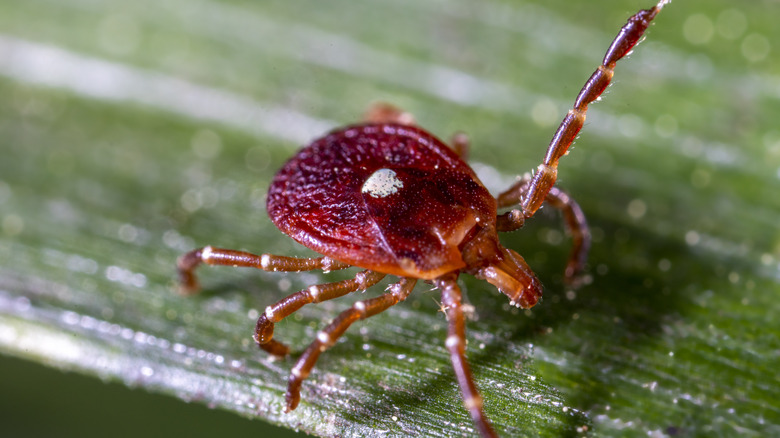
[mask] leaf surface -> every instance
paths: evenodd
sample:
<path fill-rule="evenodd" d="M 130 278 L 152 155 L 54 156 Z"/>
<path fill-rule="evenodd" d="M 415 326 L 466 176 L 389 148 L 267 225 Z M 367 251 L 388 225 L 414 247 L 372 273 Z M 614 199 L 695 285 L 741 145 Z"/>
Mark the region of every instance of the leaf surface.
<path fill-rule="evenodd" d="M 216 268 L 200 269 L 204 292 L 192 298 L 175 293 L 175 260 L 181 253 L 203 244 L 288 255 L 311 255 L 275 229 L 264 212 L 264 196 L 272 175 L 298 147 L 335 126 L 355 122 L 371 101 L 390 101 L 414 113 L 421 124 L 444 138 L 460 129 L 472 136 L 471 161 L 494 193 L 539 163 L 550 135 L 619 28 L 645 2 L 467 2 L 463 1 L 335 2 L 117 2 L 33 0 L 0 4 L 0 223 L 0 351 L 6 355 L 195 402 L 319 436 L 448 436 L 473 434 L 443 344 L 447 327 L 435 292 L 420 284 L 407 302 L 355 326 L 321 360 L 303 387 L 301 407 L 284 415 L 283 395 L 293 358 L 273 362 L 251 339 L 255 318 L 268 305 L 309 284 L 342 279 L 346 273 L 279 274 Z M 546 286 L 544 301 L 530 311 L 514 310 L 489 284 L 463 277 L 463 285 L 475 313 L 468 326 L 468 354 L 491 419 L 504 435 L 569 436 L 591 431 L 597 436 L 631 436 L 646 432 L 688 436 L 778 435 L 780 244 L 780 131 L 778 29 L 766 3 L 676 1 L 667 6 L 633 55 L 619 64 L 605 101 L 592 106 L 583 134 L 561 164 L 559 186 L 571 194 L 585 210 L 594 235 L 587 286 L 569 292 L 560 280 L 569 245 L 556 214 L 539 214 L 524 229 L 501 238 L 524 256 Z M 303 309 L 277 326 L 276 335 L 300 352 L 324 324 L 356 300 L 379 294 L 381 288 Z M 75 421 L 90 422 L 75 402 L 65 408 Z M 41 400 L 53 388 L 29 388 Z"/>

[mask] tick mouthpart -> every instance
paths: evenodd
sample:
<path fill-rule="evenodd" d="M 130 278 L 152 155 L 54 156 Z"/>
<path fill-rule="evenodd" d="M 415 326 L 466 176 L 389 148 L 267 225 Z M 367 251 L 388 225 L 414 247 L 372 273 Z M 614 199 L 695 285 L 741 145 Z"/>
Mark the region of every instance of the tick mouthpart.
<path fill-rule="evenodd" d="M 541 284 L 521 256 L 511 249 L 500 247 L 499 258 L 491 264 L 478 270 L 475 276 L 491 283 L 503 293 L 508 296 L 512 305 L 521 308 L 531 308 L 537 303 L 542 294 Z"/>

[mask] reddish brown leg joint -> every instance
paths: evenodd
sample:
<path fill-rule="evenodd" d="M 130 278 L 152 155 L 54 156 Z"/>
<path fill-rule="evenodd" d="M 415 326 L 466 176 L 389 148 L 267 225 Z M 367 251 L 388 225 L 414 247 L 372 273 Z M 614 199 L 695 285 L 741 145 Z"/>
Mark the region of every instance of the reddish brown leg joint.
<path fill-rule="evenodd" d="M 640 11 L 631 17 L 618 33 L 606 53 L 601 65 L 594 72 L 582 88 L 576 99 L 573 107 L 564 118 L 554 135 L 549 145 L 543 162 L 538 168 L 530 182 L 528 191 L 522 202 L 523 215 L 526 219 L 530 217 L 538 210 L 557 179 L 557 168 L 559 159 L 565 155 L 584 124 L 588 105 L 597 99 L 611 82 L 615 65 L 622 58 L 633 48 L 642 37 L 650 22 L 669 0 L 662 0 L 653 8 Z"/>
<path fill-rule="evenodd" d="M 546 195 L 545 201 L 549 205 L 561 211 L 563 215 L 566 229 L 572 238 L 572 247 L 565 271 L 565 279 L 567 283 L 573 284 L 584 269 L 587 259 L 587 255 L 590 245 L 590 234 L 585 216 L 581 208 L 568 194 L 553 186 Z M 529 178 L 524 178 L 504 192 L 497 196 L 498 209 L 506 208 L 515 205 L 523 199 L 530 187 L 530 182 Z M 521 227 L 526 219 L 520 210 L 514 209 L 498 217 L 497 226 L 498 231 L 512 231 Z"/>
<path fill-rule="evenodd" d="M 285 356 L 289 351 L 289 347 L 273 339 L 274 324 L 295 312 L 305 305 L 337 298 L 357 290 L 363 290 L 379 282 L 386 274 L 370 271 L 363 271 L 357 274 L 355 278 L 338 282 L 314 285 L 293 294 L 268 307 L 258 319 L 255 332 L 255 340 L 262 349 L 276 356 Z"/>
<path fill-rule="evenodd" d="M 583 271 L 587 260 L 587 255 L 590 247 L 591 237 L 584 213 L 578 204 L 564 192 L 553 186 L 545 199 L 550 205 L 560 210 L 563 215 L 567 230 L 571 236 L 572 240 L 572 246 L 565 271 L 565 281 L 570 284 L 575 283 L 577 278 Z"/>
<path fill-rule="evenodd" d="M 411 292 L 417 280 L 409 278 L 402 278 L 400 282 L 389 286 L 389 292 L 375 298 L 356 302 L 351 308 L 344 311 L 326 327 L 318 333 L 316 338 L 297 361 L 292 369 L 288 382 L 288 387 L 286 395 L 286 410 L 290 411 L 296 408 L 300 400 L 300 390 L 302 382 L 309 375 L 321 353 L 331 347 L 354 322 L 365 319 L 380 313 L 406 299 Z"/>
<path fill-rule="evenodd" d="M 270 271 L 304 271 L 321 269 L 325 272 L 347 268 L 351 266 L 328 257 L 308 258 L 302 258 L 279 256 L 268 254 L 258 255 L 241 251 L 206 246 L 189 252 L 181 256 L 177 263 L 180 283 L 182 292 L 190 294 L 195 292 L 200 288 L 194 270 L 202 263 L 210 265 L 221 265 L 237 267 L 250 267 Z"/>
<path fill-rule="evenodd" d="M 465 353 L 466 342 L 464 318 L 461 305 L 461 291 L 457 283 L 457 274 L 448 274 L 435 280 L 434 284 L 442 291 L 442 303 L 446 313 L 448 324 L 448 334 L 445 344 L 449 352 L 454 371 L 462 393 L 465 407 L 469 412 L 476 427 L 482 437 L 497 437 L 496 433 L 484 414 L 482 406 L 482 399 L 475 385 Z"/>
<path fill-rule="evenodd" d="M 194 269 L 202 262 L 202 247 L 180 256 L 177 263 L 179 282 L 181 292 L 187 294 L 195 293 L 199 288 L 197 278 L 194 273 Z"/>

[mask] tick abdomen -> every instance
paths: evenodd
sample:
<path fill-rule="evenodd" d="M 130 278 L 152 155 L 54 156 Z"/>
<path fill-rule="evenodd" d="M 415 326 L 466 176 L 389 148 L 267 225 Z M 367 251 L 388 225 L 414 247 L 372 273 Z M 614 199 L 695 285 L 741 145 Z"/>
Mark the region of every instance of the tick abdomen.
<path fill-rule="evenodd" d="M 476 225 L 489 226 L 495 222 L 496 202 L 468 165 L 440 140 L 420 127 L 393 124 L 365 124 L 334 131 L 303 149 L 284 166 L 273 180 L 267 201 L 268 213 L 277 226 L 300 243 L 322 254 L 350 264 L 390 274 L 428 279 L 465 267 L 459 246 Z"/>

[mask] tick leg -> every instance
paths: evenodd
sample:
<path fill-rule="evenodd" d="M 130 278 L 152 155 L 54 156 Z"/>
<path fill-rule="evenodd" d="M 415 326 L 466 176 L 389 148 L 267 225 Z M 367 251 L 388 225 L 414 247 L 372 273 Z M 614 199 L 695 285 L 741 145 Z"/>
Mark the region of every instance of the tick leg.
<path fill-rule="evenodd" d="M 291 295 L 266 308 L 257 321 L 254 339 L 262 349 L 276 356 L 284 356 L 289 352 L 289 348 L 284 344 L 273 339 L 274 325 L 307 304 L 320 302 L 340 297 L 357 290 L 364 290 L 380 281 L 386 274 L 366 270 L 359 273 L 352 279 L 337 282 L 314 285 Z"/>
<path fill-rule="evenodd" d="M 628 19 L 627 23 L 623 26 L 609 47 L 601 64 L 594 72 L 584 85 L 576 99 L 573 107 L 564 118 L 553 137 L 548 147 L 543 163 L 539 166 L 530 183 L 530 187 L 522 201 L 523 216 L 527 218 L 531 216 L 538 210 L 557 179 L 557 168 L 559 159 L 565 155 L 584 124 L 588 105 L 599 98 L 611 81 L 617 61 L 629 53 L 642 36 L 652 20 L 661 9 L 670 0 L 661 0 L 656 6 L 650 9 L 640 11 Z"/>
<path fill-rule="evenodd" d="M 565 278 L 568 283 L 574 282 L 577 276 L 583 271 L 591 241 L 590 234 L 585 216 L 579 205 L 567 194 L 556 187 L 551 187 L 545 198 L 545 202 L 561 211 L 564 217 L 566 229 L 572 238 L 572 247 L 565 272 Z M 497 197 L 499 209 L 515 205 L 521 201 L 530 187 L 530 178 L 524 178 Z M 522 226 L 525 218 L 519 210 L 512 210 L 498 217 L 497 228 L 501 231 L 512 231 Z"/>
<path fill-rule="evenodd" d="M 246 252 L 206 246 L 187 253 L 180 257 L 177 262 L 179 275 L 179 279 L 182 291 L 186 293 L 193 293 L 198 290 L 199 286 L 194 270 L 202 263 L 210 265 L 222 265 L 238 267 L 251 267 L 271 271 L 304 271 L 320 269 L 326 272 L 346 268 L 352 266 L 327 257 L 309 258 L 300 258 L 279 256 L 268 254 L 257 255 Z"/>
<path fill-rule="evenodd" d="M 470 140 L 467 134 L 461 132 L 457 132 L 451 137 L 450 144 L 451 147 L 462 160 L 467 161 L 469 153 L 470 145 Z"/>
<path fill-rule="evenodd" d="M 286 397 L 286 410 L 290 411 L 296 408 L 300 400 L 300 390 L 303 380 L 307 378 L 314 366 L 320 354 L 333 345 L 354 322 L 365 319 L 380 313 L 406 299 L 411 292 L 417 280 L 409 278 L 402 278 L 400 282 L 389 286 L 389 292 L 375 298 L 356 302 L 351 308 L 344 311 L 326 327 L 318 333 L 316 338 L 300 357 L 291 371 Z"/>
<path fill-rule="evenodd" d="M 442 291 L 442 303 L 446 313 L 448 324 L 448 334 L 445 345 L 449 351 L 455 374 L 462 393 L 465 407 L 469 412 L 476 427 L 482 437 L 498 437 L 484 414 L 482 407 L 482 399 L 475 385 L 465 354 L 465 347 L 466 343 L 464 318 L 461 306 L 461 291 L 457 283 L 457 274 L 448 274 L 434 280 L 434 284 Z"/>
<path fill-rule="evenodd" d="M 397 107 L 391 104 L 383 102 L 374 102 L 363 115 L 364 122 L 375 123 L 397 123 L 407 125 L 417 125 L 414 117 L 411 113 L 404 111 Z"/>
<path fill-rule="evenodd" d="M 565 271 L 565 280 L 569 283 L 573 283 L 577 277 L 584 269 L 591 241 L 591 237 L 585 216 L 582 210 L 579 206 L 569 195 L 553 186 L 546 198 L 546 202 L 552 206 L 560 210 L 563 214 L 567 229 L 572 237 L 572 247 Z"/>

